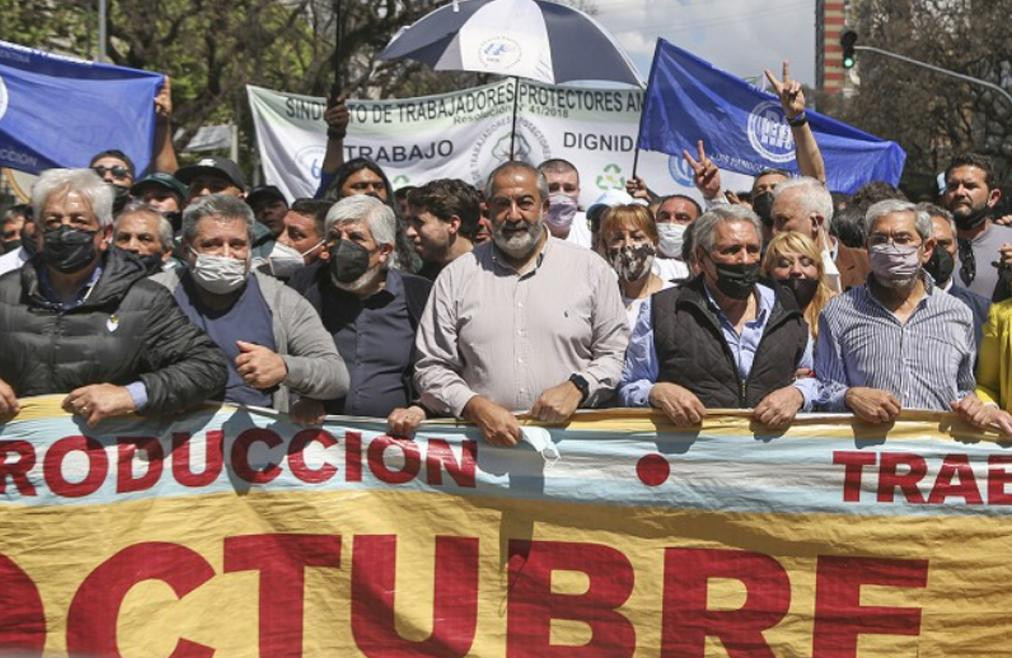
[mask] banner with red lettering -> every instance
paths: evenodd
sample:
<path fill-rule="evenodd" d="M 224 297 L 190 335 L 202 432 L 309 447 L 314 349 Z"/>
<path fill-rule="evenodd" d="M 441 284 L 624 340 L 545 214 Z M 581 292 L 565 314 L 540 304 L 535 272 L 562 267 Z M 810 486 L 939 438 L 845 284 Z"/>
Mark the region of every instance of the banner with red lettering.
<path fill-rule="evenodd" d="M 25 399 L 20 414 L 0 425 L 0 646 L 25 652 L 105 656 L 376 656 L 727 655 L 900 656 L 995 655 L 1008 651 L 1011 608 L 1012 450 L 942 414 L 906 412 L 889 428 L 864 425 L 843 414 L 801 417 L 787 432 L 771 433 L 741 413 L 712 413 L 700 428 L 680 432 L 649 411 L 615 410 L 581 413 L 566 428 L 525 427 L 526 442 L 512 449 L 491 447 L 466 425 L 427 423 L 412 441 L 388 437 L 381 421 L 332 417 L 321 427 L 305 428 L 271 412 L 226 406 L 209 407 L 170 419 L 124 418 L 89 428 L 59 409 L 59 396 Z"/>

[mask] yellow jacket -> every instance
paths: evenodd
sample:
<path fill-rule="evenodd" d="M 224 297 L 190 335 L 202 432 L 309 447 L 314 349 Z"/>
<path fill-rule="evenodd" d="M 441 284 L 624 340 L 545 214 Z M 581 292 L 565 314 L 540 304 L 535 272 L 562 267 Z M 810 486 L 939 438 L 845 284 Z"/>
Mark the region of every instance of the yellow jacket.
<path fill-rule="evenodd" d="M 976 375 L 976 394 L 984 403 L 993 402 L 1006 411 L 1012 411 L 1012 298 L 990 306 L 988 321 L 983 330 Z"/>

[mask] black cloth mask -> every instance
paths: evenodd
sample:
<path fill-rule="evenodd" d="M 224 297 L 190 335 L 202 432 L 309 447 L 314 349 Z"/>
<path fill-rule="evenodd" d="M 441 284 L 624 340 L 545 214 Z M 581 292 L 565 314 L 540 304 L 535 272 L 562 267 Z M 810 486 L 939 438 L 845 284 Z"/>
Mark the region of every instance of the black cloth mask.
<path fill-rule="evenodd" d="M 961 230 L 972 230 L 984 223 L 991 213 L 991 208 L 985 205 L 984 207 L 973 211 L 968 215 L 964 216 L 954 215 L 954 218 L 957 228 Z"/>
<path fill-rule="evenodd" d="M 942 285 L 950 279 L 954 269 L 955 262 L 953 256 L 945 249 L 940 246 L 936 245 L 933 250 L 932 255 L 925 265 L 925 269 L 932 277 L 938 285 Z"/>
<path fill-rule="evenodd" d="M 798 277 L 792 277 L 785 279 L 779 279 L 777 282 L 791 289 L 798 303 L 799 307 L 803 310 L 809 305 L 814 297 L 819 285 L 819 280 L 815 279 Z"/>
<path fill-rule="evenodd" d="M 758 280 L 760 268 L 758 262 L 750 264 L 743 263 L 725 264 L 714 262 L 717 275 L 717 288 L 725 295 L 734 299 L 746 299 L 752 292 Z"/>
<path fill-rule="evenodd" d="M 330 267 L 332 275 L 336 281 L 343 283 L 351 283 L 367 272 L 369 268 L 369 250 L 350 240 L 339 240 L 331 249 Z"/>
<path fill-rule="evenodd" d="M 96 253 L 96 247 L 94 243 L 94 237 L 98 231 L 89 231 L 73 228 L 67 225 L 62 225 L 57 228 L 44 231 L 43 235 L 44 241 L 42 252 L 43 259 L 48 265 L 61 272 L 67 274 L 79 271 L 94 261 Z"/>
<path fill-rule="evenodd" d="M 773 221 L 771 216 L 773 203 L 773 194 L 770 192 L 764 192 L 755 196 L 752 200 L 752 206 L 754 211 L 766 226 L 772 226 Z"/>

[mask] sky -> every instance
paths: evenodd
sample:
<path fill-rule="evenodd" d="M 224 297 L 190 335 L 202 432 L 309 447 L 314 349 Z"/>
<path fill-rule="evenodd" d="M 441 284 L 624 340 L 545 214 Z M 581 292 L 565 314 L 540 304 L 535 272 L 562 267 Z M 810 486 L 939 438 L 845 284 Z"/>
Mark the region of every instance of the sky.
<path fill-rule="evenodd" d="M 764 68 L 770 68 L 779 74 L 782 59 L 790 60 L 792 77 L 812 86 L 815 82 L 815 0 L 586 0 L 588 5 L 596 8 L 595 19 L 607 28 L 625 49 L 645 81 L 648 75 L 656 38 L 661 37 L 729 72 L 745 78 L 761 76 Z"/>

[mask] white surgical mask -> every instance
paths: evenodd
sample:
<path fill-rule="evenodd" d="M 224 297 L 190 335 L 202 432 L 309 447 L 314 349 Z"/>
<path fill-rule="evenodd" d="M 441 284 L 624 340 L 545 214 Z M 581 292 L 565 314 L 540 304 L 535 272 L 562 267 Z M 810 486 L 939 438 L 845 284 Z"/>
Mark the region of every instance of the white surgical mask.
<path fill-rule="evenodd" d="M 194 249 L 190 250 L 196 257 L 196 261 L 191 269 L 191 274 L 194 280 L 201 288 L 213 294 L 227 294 L 237 290 L 244 284 L 248 270 L 248 262 L 228 257 L 197 253 Z"/>
<path fill-rule="evenodd" d="M 684 236 L 687 226 L 683 224 L 679 224 L 671 222 L 660 222 L 656 225 L 659 236 L 659 242 L 658 249 L 662 256 L 669 258 L 681 259 L 681 254 Z"/>
<path fill-rule="evenodd" d="M 294 248 L 286 244 L 277 241 L 270 254 L 267 259 L 270 270 L 275 277 L 284 278 L 290 278 L 295 271 L 304 266 L 305 262 L 304 257 L 322 245 L 324 241 L 321 241 L 309 249 L 303 252 L 299 252 Z"/>

